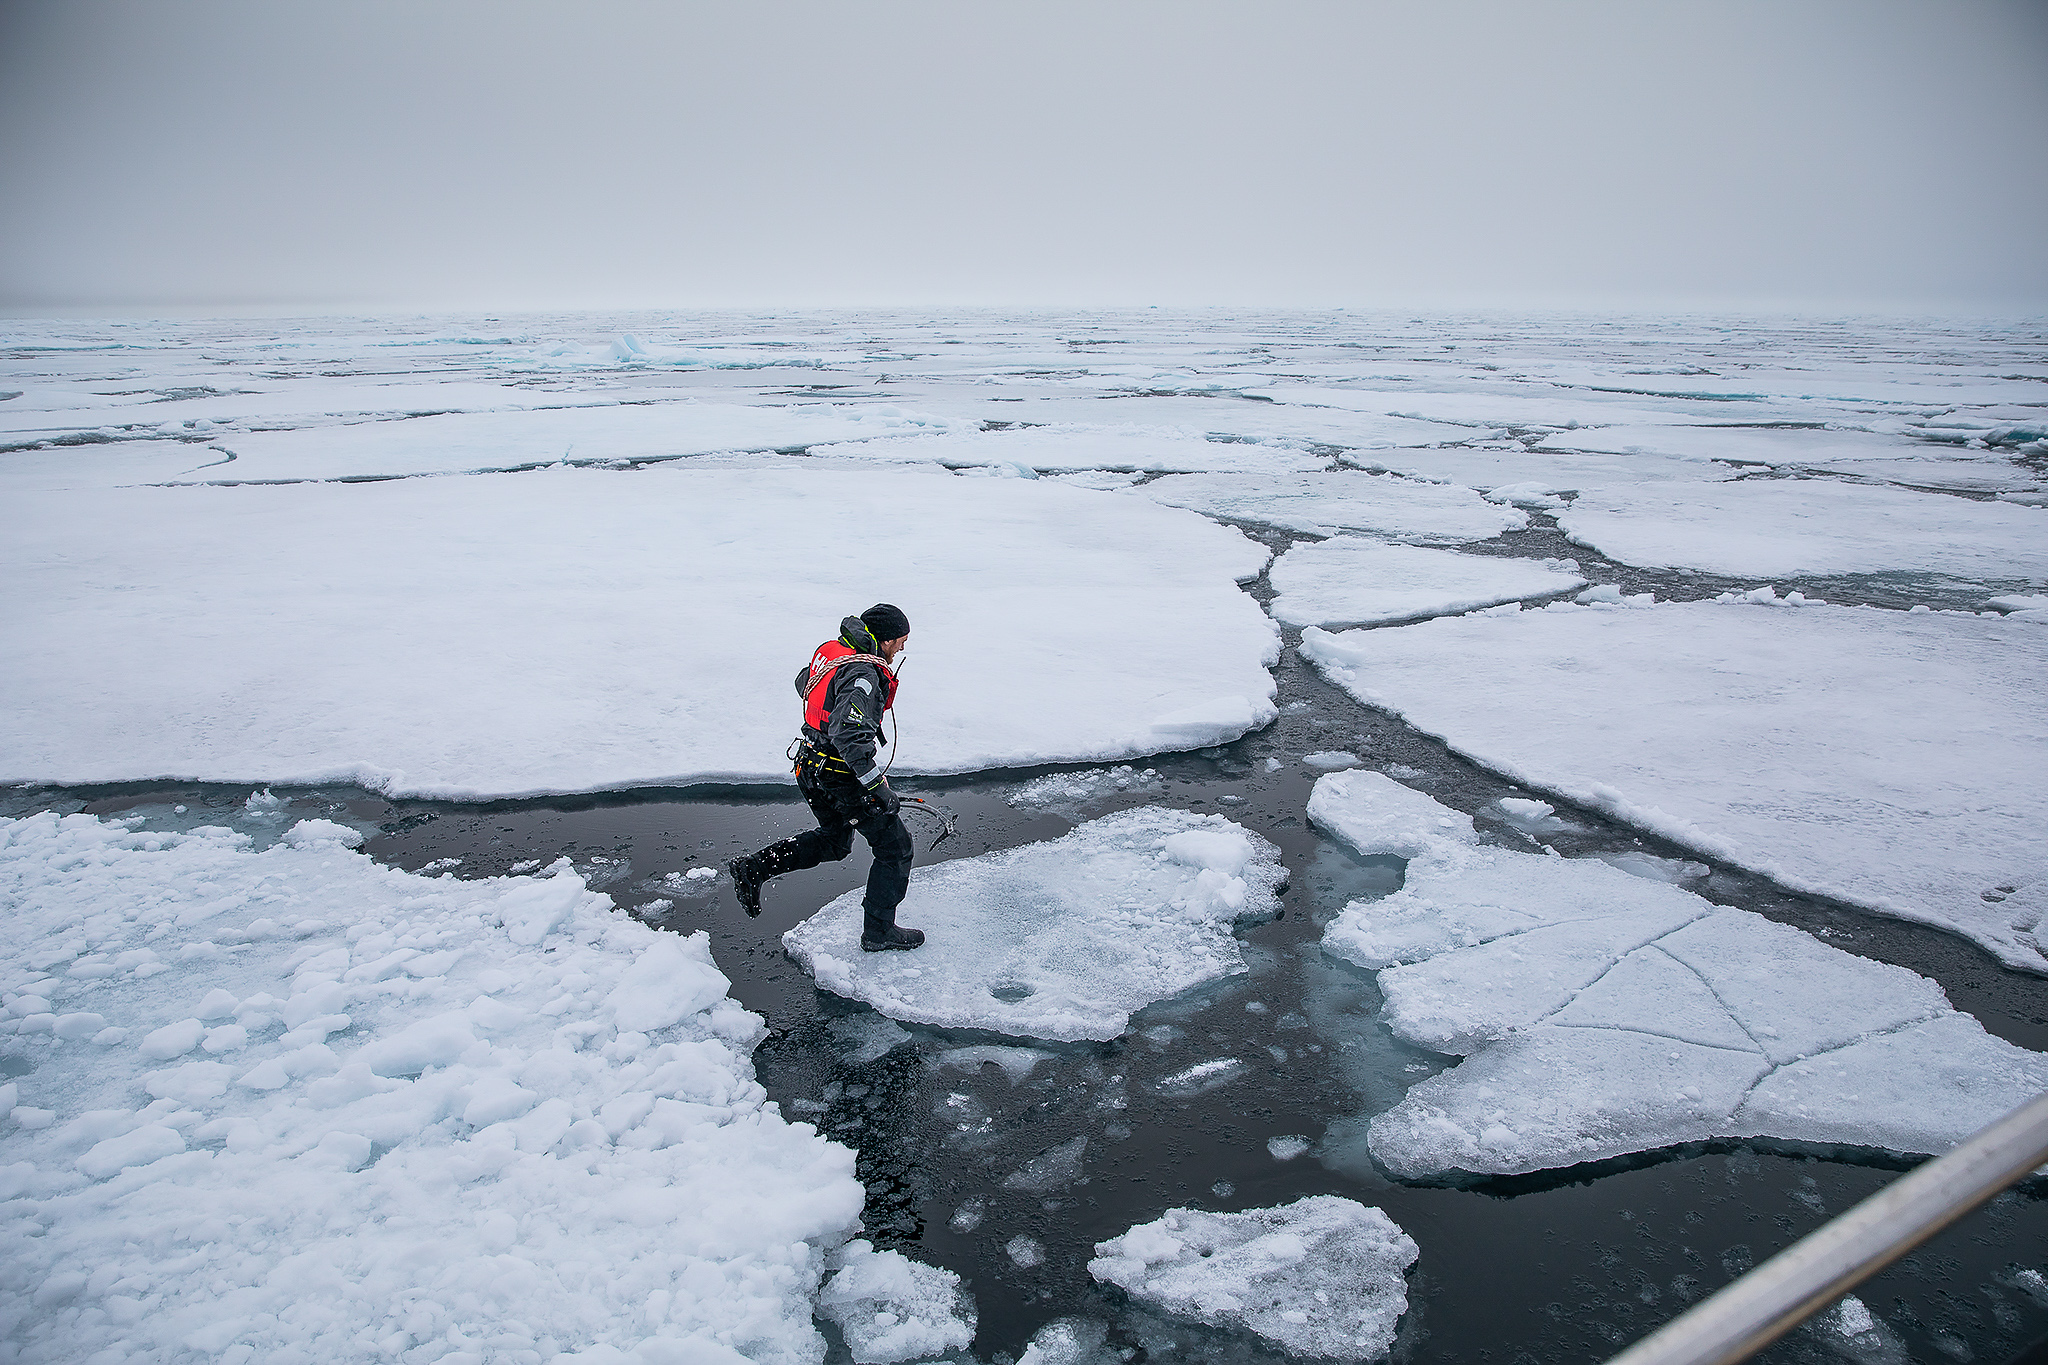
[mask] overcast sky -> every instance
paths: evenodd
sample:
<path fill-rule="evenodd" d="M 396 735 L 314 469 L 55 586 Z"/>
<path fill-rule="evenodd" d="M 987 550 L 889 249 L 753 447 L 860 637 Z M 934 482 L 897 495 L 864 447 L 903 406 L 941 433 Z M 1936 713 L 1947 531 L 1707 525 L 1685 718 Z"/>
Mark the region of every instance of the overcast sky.
<path fill-rule="evenodd" d="M 2048 7 L 2040 0 L 1788 0 L 1243 3 L 619 3 L 0 0 L 0 309 L 688 306 L 996 303 L 1902 308 L 2019 313 L 2048 310 Z"/>

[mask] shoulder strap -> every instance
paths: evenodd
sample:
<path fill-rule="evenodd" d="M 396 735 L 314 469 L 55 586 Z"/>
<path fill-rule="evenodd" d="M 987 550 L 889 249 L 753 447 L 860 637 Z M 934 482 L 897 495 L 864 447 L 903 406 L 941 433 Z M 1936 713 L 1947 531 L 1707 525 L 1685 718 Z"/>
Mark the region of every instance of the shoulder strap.
<path fill-rule="evenodd" d="M 819 661 L 812 666 L 810 683 L 805 690 L 806 699 L 838 666 L 853 662 L 864 662 L 874 664 L 883 669 L 886 676 L 890 671 L 888 661 L 878 656 L 860 653 L 854 653 L 827 660 Z"/>

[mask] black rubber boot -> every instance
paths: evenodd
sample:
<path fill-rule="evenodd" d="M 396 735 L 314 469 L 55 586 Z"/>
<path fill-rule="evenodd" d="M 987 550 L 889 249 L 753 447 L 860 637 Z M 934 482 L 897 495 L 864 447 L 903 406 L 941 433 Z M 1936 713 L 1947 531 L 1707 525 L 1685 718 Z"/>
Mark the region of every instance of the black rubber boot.
<path fill-rule="evenodd" d="M 860 946 L 864 951 L 873 952 L 892 950 L 910 950 L 921 946 L 926 939 L 922 931 L 891 925 L 883 937 L 875 938 L 863 933 Z"/>
<path fill-rule="evenodd" d="M 821 860 L 818 850 L 811 846 L 817 831 L 807 835 L 785 839 L 752 854 L 730 860 L 725 866 L 733 881 L 736 894 L 742 907 L 750 917 L 761 914 L 760 893 L 766 881 L 784 872 L 815 866 Z"/>
<path fill-rule="evenodd" d="M 761 913 L 760 892 L 769 874 L 759 868 L 756 855 L 747 855 L 730 859 L 725 866 L 731 878 L 738 901 L 748 917 L 758 917 Z"/>

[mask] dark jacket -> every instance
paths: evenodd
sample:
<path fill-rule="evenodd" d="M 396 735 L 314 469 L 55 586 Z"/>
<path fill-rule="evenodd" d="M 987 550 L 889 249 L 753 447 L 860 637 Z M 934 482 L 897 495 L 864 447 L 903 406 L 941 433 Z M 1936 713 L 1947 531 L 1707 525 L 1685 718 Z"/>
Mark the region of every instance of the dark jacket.
<path fill-rule="evenodd" d="M 843 762 L 845 773 L 836 765 L 828 765 L 826 774 L 843 778 L 847 772 L 860 787 L 872 787 L 883 779 L 876 751 L 887 743 L 880 726 L 890 683 L 876 664 L 856 660 L 836 666 L 823 684 L 826 721 L 822 733 L 806 723 L 803 734 L 813 745 Z M 879 655 L 879 643 L 858 616 L 849 616 L 842 621 L 840 641 L 858 653 Z M 811 674 L 807 665 L 797 673 L 793 684 L 800 697 L 806 697 Z"/>

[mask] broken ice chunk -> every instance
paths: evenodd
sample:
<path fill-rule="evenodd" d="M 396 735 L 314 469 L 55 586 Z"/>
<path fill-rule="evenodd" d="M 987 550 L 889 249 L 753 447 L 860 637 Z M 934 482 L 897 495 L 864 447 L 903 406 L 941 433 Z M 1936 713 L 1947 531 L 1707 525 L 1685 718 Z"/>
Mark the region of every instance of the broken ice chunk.
<path fill-rule="evenodd" d="M 1053 1053 L 1040 1049 L 984 1045 L 952 1049 L 939 1054 L 938 1061 L 941 1066 L 977 1071 L 987 1065 L 994 1065 L 1001 1069 L 1012 1085 L 1021 1084 L 1040 1065 L 1053 1059 Z"/>
<path fill-rule="evenodd" d="M 1083 1135 L 1045 1151 L 1002 1180 L 1003 1187 L 1035 1194 L 1046 1194 L 1083 1180 L 1082 1161 L 1088 1142 L 1087 1136 Z"/>
<path fill-rule="evenodd" d="M 1247 1064 L 1237 1058 L 1223 1058 L 1201 1062 L 1159 1079 L 1151 1087 L 1159 1094 L 1176 1097 L 1189 1097 L 1217 1089 L 1242 1077 L 1248 1070 Z"/>
<path fill-rule="evenodd" d="M 1004 1247 L 1005 1253 L 1018 1268 L 1028 1270 L 1038 1266 L 1044 1262 L 1044 1245 L 1036 1239 L 1027 1235 L 1019 1234 L 1008 1241 Z"/>
<path fill-rule="evenodd" d="M 1680 885 L 1704 879 L 1712 873 L 1707 865 L 1694 861 L 1663 858 L 1634 850 L 1626 852 L 1594 855 L 1601 860 L 1625 872 L 1648 879 Z"/>
<path fill-rule="evenodd" d="M 1050 811 L 1063 814 L 1077 814 L 1087 807 L 1122 793 L 1133 792 L 1157 793 L 1163 786 L 1155 770 L 1148 768 L 1140 771 L 1129 765 L 1119 765 L 1111 768 L 1079 772 L 1049 774 L 1023 784 L 1008 798 L 1011 805 L 1024 809 Z"/>
<path fill-rule="evenodd" d="M 1063 838 L 917 869 L 898 919 L 927 929 L 927 943 L 916 954 L 864 954 L 858 949 L 861 892 L 849 892 L 785 935 L 784 944 L 827 990 L 865 1002 L 896 1020 L 1057 1040 L 1108 1039 L 1122 1033 L 1135 1009 L 1245 968 L 1233 925 L 1277 911 L 1275 888 L 1284 877 L 1276 848 L 1225 818 L 1146 806 L 1085 823 Z"/>
<path fill-rule="evenodd" d="M 847 1061 L 853 1066 L 863 1066 L 912 1041 L 913 1035 L 894 1022 L 870 1012 L 861 1013 L 833 1020 L 827 1026 L 827 1031 L 842 1049 Z"/>
<path fill-rule="evenodd" d="M 1525 512 L 1486 503 L 1475 490 L 1362 472 L 1348 471 L 1335 473 L 1263 474 L 1172 474 L 1132 490 L 1132 494 L 1211 515 L 1256 522 L 1319 535 L 1341 530 L 1367 531 L 1392 540 L 1456 545 L 1525 529 L 1529 521 Z"/>
<path fill-rule="evenodd" d="M 1089 1273 L 1171 1313 L 1217 1327 L 1246 1329 L 1294 1354 L 1351 1359 L 1369 1359 L 1387 1352 L 1407 1303 L 1405 1273 L 1418 1257 L 1417 1245 L 1381 1211 L 1337 1196 L 1320 1195 L 1279 1207 L 1221 1214 L 1179 1208 L 1098 1245 Z"/>
<path fill-rule="evenodd" d="M 1414 1178 L 1450 1171 L 1512 1173 L 1564 1166 L 1721 1135 L 1749 1088 L 1771 1068 L 1762 1055 L 1694 1045 L 1651 1034 L 1607 1028 L 1545 1026 L 1522 1030 L 1410 1089 L 1400 1104 L 1371 1121 L 1369 1139 L 1371 1154 L 1396 1175 Z"/>
<path fill-rule="evenodd" d="M 1558 596 L 1584 584 L 1584 578 L 1558 561 L 1467 554 L 1449 550 L 1387 544 L 1354 536 L 1340 536 L 1320 542 L 1297 544 L 1275 562 L 1269 576 L 1276 595 L 1269 607 L 1275 619 L 1292 626 L 1383 625 L 1484 608 L 1517 600 Z"/>
<path fill-rule="evenodd" d="M 1102 1323 L 1076 1318 L 1066 1318 L 1049 1323 L 1032 1337 L 1016 1365 L 1122 1365 L 1123 1355 L 1105 1345 L 1106 1329 Z"/>
<path fill-rule="evenodd" d="M 909 1260 L 897 1251 L 876 1251 L 870 1242 L 859 1238 L 842 1247 L 827 1263 L 838 1267 L 818 1293 L 819 1313 L 839 1326 L 857 1365 L 884 1365 L 907 1360 L 920 1360 L 970 1344 L 978 1317 L 955 1272 Z"/>
<path fill-rule="evenodd" d="M 1317 780 L 1306 810 L 1311 823 L 1337 837 L 1363 856 L 1390 855 L 1412 858 L 1445 841 L 1477 842 L 1470 817 L 1452 810 L 1379 772 L 1357 771 L 1331 774 Z M 1417 777 L 1413 770 L 1401 770 Z"/>
<path fill-rule="evenodd" d="M 1568 822 L 1555 817 L 1555 808 L 1548 803 L 1530 799 L 1504 797 L 1495 802 L 1507 823 L 1529 835 L 1552 834 L 1567 831 L 1575 828 Z"/>
<path fill-rule="evenodd" d="M 1362 761 L 1356 753 L 1343 750 L 1335 751 L 1321 751 L 1304 755 L 1302 761 L 1305 766 L 1326 771 L 1357 767 Z"/>
<path fill-rule="evenodd" d="M 1299 1135 L 1288 1135 L 1269 1138 L 1266 1145 L 1270 1155 L 1275 1159 L 1281 1161 L 1291 1161 L 1308 1151 L 1311 1145 L 1307 1138 Z"/>
<path fill-rule="evenodd" d="M 1397 1175 L 1524 1172 L 1710 1138 L 1764 1136 L 1936 1153 L 2048 1086 L 2048 1057 L 1993 1038 L 1953 1008 L 1936 984 L 1901 968 L 1850 955 L 1753 913 L 1722 908 L 1664 881 L 1631 876 L 1599 860 L 1538 857 L 1445 836 L 1410 857 L 1402 889 L 1377 901 L 1353 901 L 1325 932 L 1325 950 L 1378 972 L 1386 1022 L 1400 1038 L 1468 1060 L 1420 1083 L 1368 1126 L 1370 1154 Z M 1330 794 L 1349 840 L 1369 849 L 1427 828 L 1424 796 L 1374 806 Z"/>

